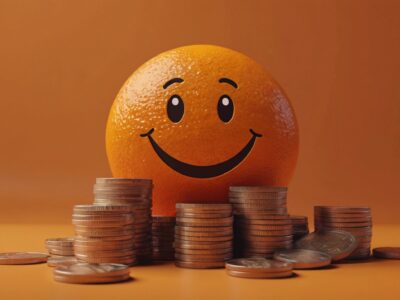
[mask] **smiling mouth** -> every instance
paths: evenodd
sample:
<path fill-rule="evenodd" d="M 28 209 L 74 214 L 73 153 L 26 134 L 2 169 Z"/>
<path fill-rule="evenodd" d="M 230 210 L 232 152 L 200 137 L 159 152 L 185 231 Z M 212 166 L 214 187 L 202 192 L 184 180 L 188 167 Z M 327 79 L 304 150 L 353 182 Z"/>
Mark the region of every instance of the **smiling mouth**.
<path fill-rule="evenodd" d="M 154 150 L 162 161 L 171 168 L 177 172 L 183 175 L 196 178 L 209 178 L 218 176 L 230 171 L 241 163 L 245 159 L 252 149 L 254 145 L 257 138 L 262 137 L 262 135 L 250 129 L 249 130 L 252 136 L 244 148 L 235 155 L 229 159 L 219 163 L 212 165 L 201 166 L 189 164 L 178 160 L 167 153 L 160 147 L 152 137 L 152 133 L 154 132 L 154 127 L 146 133 L 139 135 L 142 137 L 147 137 L 149 140 Z"/>

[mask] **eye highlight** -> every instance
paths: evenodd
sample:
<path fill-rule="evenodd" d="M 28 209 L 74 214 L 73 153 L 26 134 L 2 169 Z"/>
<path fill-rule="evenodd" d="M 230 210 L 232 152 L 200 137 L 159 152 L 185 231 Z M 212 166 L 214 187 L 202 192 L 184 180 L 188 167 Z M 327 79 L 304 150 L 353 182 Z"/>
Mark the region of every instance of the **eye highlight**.
<path fill-rule="evenodd" d="M 184 112 L 184 103 L 180 96 L 178 95 L 175 95 L 171 96 L 167 103 L 167 113 L 168 117 L 172 122 L 177 123 L 182 119 Z"/>
<path fill-rule="evenodd" d="M 232 119 L 234 111 L 234 105 L 232 100 L 228 95 L 224 95 L 222 96 L 221 96 L 218 102 L 217 109 L 218 115 L 221 120 L 226 123 L 230 121 Z"/>

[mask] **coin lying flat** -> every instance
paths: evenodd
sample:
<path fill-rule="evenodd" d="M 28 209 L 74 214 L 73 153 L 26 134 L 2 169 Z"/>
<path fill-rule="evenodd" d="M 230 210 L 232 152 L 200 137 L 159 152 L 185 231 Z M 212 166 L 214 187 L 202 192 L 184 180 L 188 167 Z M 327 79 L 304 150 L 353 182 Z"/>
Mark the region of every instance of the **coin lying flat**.
<path fill-rule="evenodd" d="M 379 247 L 373 249 L 373 255 L 378 258 L 393 259 L 400 259 L 400 247 Z"/>
<path fill-rule="evenodd" d="M 0 265 L 16 265 L 31 264 L 44 263 L 47 261 L 48 255 L 44 253 L 34 252 L 9 252 L 5 253 L 0 253 Z"/>
<path fill-rule="evenodd" d="M 244 278 L 257 279 L 273 279 L 284 278 L 288 278 L 293 276 L 293 272 L 291 271 L 282 272 L 270 273 L 247 272 L 235 271 L 227 269 L 227 274 L 234 277 Z"/>
<path fill-rule="evenodd" d="M 337 261 L 343 259 L 347 257 L 356 249 L 357 245 L 357 240 L 351 233 L 343 231 L 337 231 L 333 230 L 329 231 L 314 232 L 305 236 L 299 240 L 296 241 L 294 245 L 296 249 L 306 249 L 318 251 L 323 252 L 331 256 L 332 261 Z"/>
<path fill-rule="evenodd" d="M 319 268 L 324 267 L 331 264 L 331 256 L 323 252 L 311 250 L 303 249 L 289 249 L 287 250 L 278 250 L 274 255 L 274 259 L 285 262 L 292 263 L 294 269 L 308 269 Z"/>
<path fill-rule="evenodd" d="M 128 266 L 121 264 L 96 264 L 79 263 L 71 265 L 58 267 L 54 270 L 54 279 L 58 281 L 70 283 L 97 283 L 114 282 L 121 281 L 129 279 L 129 270 Z"/>

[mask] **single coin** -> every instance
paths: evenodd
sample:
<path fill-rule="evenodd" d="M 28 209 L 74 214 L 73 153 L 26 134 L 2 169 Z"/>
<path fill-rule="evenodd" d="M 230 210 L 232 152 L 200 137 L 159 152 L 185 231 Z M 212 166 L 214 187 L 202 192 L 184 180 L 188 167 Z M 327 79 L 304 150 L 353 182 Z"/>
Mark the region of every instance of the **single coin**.
<path fill-rule="evenodd" d="M 249 272 L 235 271 L 228 269 L 227 270 L 227 274 L 234 277 L 244 278 L 257 279 L 271 279 L 288 278 L 293 276 L 293 272 L 292 271 L 280 272 L 271 273 L 255 272 Z"/>
<path fill-rule="evenodd" d="M 233 204 L 233 205 L 239 201 L 241 202 L 254 201 L 266 201 L 270 202 L 277 201 L 286 201 L 287 199 L 287 193 L 285 192 L 271 192 L 273 193 L 266 192 L 268 193 L 260 192 L 240 192 L 242 193 L 234 192 L 229 192 L 229 202 Z"/>
<path fill-rule="evenodd" d="M 366 227 L 370 227 L 372 226 L 372 222 L 371 221 L 363 222 L 329 222 L 325 220 L 318 220 L 315 222 L 322 226 L 333 227 L 341 227 L 345 228 L 348 227 L 353 228 Z"/>
<path fill-rule="evenodd" d="M 372 217 L 370 212 L 350 213 L 336 213 L 320 212 L 316 212 L 315 210 L 314 214 L 315 218 L 330 218 L 334 219 L 339 218 L 344 219 L 363 218 L 367 218 L 371 219 Z"/>
<path fill-rule="evenodd" d="M 364 206 L 314 206 L 314 210 L 325 211 L 339 211 L 337 212 L 344 211 L 369 211 L 371 210 L 370 207 Z"/>
<path fill-rule="evenodd" d="M 210 232 L 229 232 L 233 230 L 231 226 L 209 227 L 202 227 L 198 226 L 198 227 L 193 226 L 177 225 L 175 228 L 176 232 L 182 232 L 180 231 L 187 232 L 203 232 L 201 233 Z"/>
<path fill-rule="evenodd" d="M 212 250 L 213 249 L 220 249 L 231 248 L 233 243 L 231 242 L 233 241 L 219 242 L 190 242 L 179 240 L 176 239 L 174 245 L 176 248 L 189 249 L 197 249 L 201 250 L 202 249 L 206 250 L 208 249 Z"/>
<path fill-rule="evenodd" d="M 270 236 L 281 236 L 292 235 L 294 231 L 290 230 L 255 230 L 240 228 L 242 229 L 238 229 L 237 232 L 240 236 L 244 236 L 246 235 L 259 237 Z"/>
<path fill-rule="evenodd" d="M 400 247 L 379 247 L 373 249 L 373 254 L 375 257 L 389 259 L 400 259 Z"/>
<path fill-rule="evenodd" d="M 48 255 L 44 253 L 34 252 L 6 252 L 4 253 L 0 253 L 0 265 L 13 265 L 28 264 L 32 264 L 43 263 L 47 261 Z"/>
<path fill-rule="evenodd" d="M 152 183 L 152 179 L 130 178 L 96 178 L 96 184 L 101 184 L 118 185 L 116 184 L 125 185 L 132 185 L 134 186 L 139 185 L 152 186 L 153 182 Z"/>
<path fill-rule="evenodd" d="M 48 249 L 49 254 L 53 255 L 68 256 L 72 256 L 74 255 L 74 251 L 73 249 L 67 250 L 52 249 Z"/>
<path fill-rule="evenodd" d="M 200 227 L 228 227 L 233 225 L 233 219 L 231 218 L 228 220 L 222 219 L 218 220 L 214 218 L 212 222 L 211 219 L 206 219 L 180 218 L 179 220 L 178 218 L 176 224 L 181 226 Z M 208 220 L 206 221 L 196 221 L 198 220 Z"/>
<path fill-rule="evenodd" d="M 178 253 L 184 254 L 201 255 L 213 255 L 227 253 L 231 253 L 232 251 L 232 247 L 218 249 L 192 249 L 175 247 L 175 252 Z"/>
<path fill-rule="evenodd" d="M 262 209 L 240 209 L 236 208 L 232 211 L 234 215 L 239 217 L 250 218 L 250 219 L 254 218 L 261 219 L 271 219 L 271 217 L 278 216 L 285 216 L 287 219 L 288 213 L 287 208 L 283 208 L 270 210 Z"/>
<path fill-rule="evenodd" d="M 129 249 L 108 250 L 107 249 L 103 250 L 102 249 L 92 250 L 88 250 L 80 251 L 82 250 L 76 248 L 75 251 L 75 256 L 78 258 L 82 259 L 90 257 L 97 258 L 97 257 L 101 258 L 110 257 L 126 257 L 135 255 L 135 252 L 133 248 Z"/>
<path fill-rule="evenodd" d="M 292 225 L 291 220 L 289 219 L 283 220 L 285 219 L 279 220 L 275 220 L 255 219 L 245 218 L 247 219 L 236 218 L 235 220 L 235 224 L 236 224 L 239 226 L 245 225 L 243 226 L 262 225 L 268 226 L 275 225 L 287 225 L 291 227 Z"/>
<path fill-rule="evenodd" d="M 185 255 L 178 253 L 175 254 L 175 259 L 180 261 L 191 262 L 207 262 L 226 261 L 232 259 L 233 255 L 232 253 L 216 256 L 218 255 L 210 256 L 212 255 L 207 256 L 191 255 Z"/>
<path fill-rule="evenodd" d="M 74 256 L 50 256 L 47 260 L 47 262 L 48 266 L 52 267 L 56 267 L 65 266 L 78 263 L 78 261 L 76 257 Z"/>
<path fill-rule="evenodd" d="M 245 223 L 236 223 L 235 226 L 235 228 L 242 229 L 254 230 L 269 231 L 276 231 L 289 230 L 291 231 L 293 227 L 291 224 L 280 224 L 262 225 L 254 224 L 256 225 Z"/>
<path fill-rule="evenodd" d="M 175 239 L 178 239 L 182 241 L 186 241 L 190 242 L 194 241 L 205 242 L 216 242 L 229 241 L 233 240 L 233 235 L 229 236 L 211 237 L 198 237 L 179 235 L 175 235 Z"/>
<path fill-rule="evenodd" d="M 306 249 L 318 251 L 326 253 L 331 256 L 333 261 L 337 261 L 345 258 L 351 254 L 356 248 L 358 243 L 355 237 L 351 233 L 337 230 L 338 231 L 329 231 L 315 232 L 311 233 L 296 241 L 294 246 L 298 249 Z"/>
<path fill-rule="evenodd" d="M 262 192 L 270 192 L 283 191 L 287 191 L 288 189 L 287 187 L 277 186 L 230 186 L 229 189 L 229 191 L 238 192 Z"/>
<path fill-rule="evenodd" d="M 187 237 L 223 237 L 232 236 L 233 234 L 233 229 L 228 229 L 230 230 L 226 230 L 219 232 L 195 232 L 179 230 L 175 230 L 175 234 Z"/>
<path fill-rule="evenodd" d="M 233 271 L 250 272 L 255 272 L 270 273 L 290 271 L 294 268 L 291 263 L 284 262 L 262 258 L 239 258 L 228 261 L 225 266 L 228 269 Z"/>
<path fill-rule="evenodd" d="M 259 236 L 244 234 L 238 233 L 238 234 L 234 236 L 239 240 L 248 241 L 263 241 L 267 242 L 270 241 L 274 242 L 281 241 L 290 241 L 293 239 L 293 235 L 289 235 L 273 236 Z"/>
<path fill-rule="evenodd" d="M 197 262 L 191 261 L 192 262 L 184 261 L 175 261 L 175 265 L 178 267 L 185 268 L 200 269 L 219 268 L 223 268 L 225 264 L 226 263 L 222 260 L 220 261 L 201 262 Z"/>
<path fill-rule="evenodd" d="M 175 223 L 175 217 L 171 216 L 167 216 L 153 215 L 152 218 L 153 223 Z"/>
<path fill-rule="evenodd" d="M 67 237 L 63 238 L 49 238 L 45 240 L 45 244 L 49 246 L 69 247 L 71 247 L 73 246 L 74 239 L 73 237 Z"/>
<path fill-rule="evenodd" d="M 331 227 L 324 226 L 322 227 L 316 226 L 316 231 L 337 231 L 337 230 L 341 231 L 345 231 L 350 233 L 354 235 L 355 236 L 363 236 L 372 235 L 372 228 L 370 227 L 351 228 L 347 227 L 337 227 L 329 226 Z"/>
<path fill-rule="evenodd" d="M 227 211 L 224 213 L 225 212 L 217 213 L 186 213 L 188 212 L 183 213 L 177 212 L 176 217 L 177 218 L 187 218 L 206 219 L 214 219 L 230 217 L 232 216 L 232 211 Z"/>
<path fill-rule="evenodd" d="M 274 255 L 274 259 L 281 261 L 287 262 L 293 264 L 293 269 L 310 269 L 319 268 L 327 266 L 331 264 L 331 256 L 323 252 L 311 250 L 303 249 L 290 249 L 288 250 L 278 250 Z"/>
<path fill-rule="evenodd" d="M 229 209 L 232 207 L 231 204 L 227 203 L 177 203 L 176 206 L 177 209 L 187 209 L 185 208 L 194 209 L 210 209 L 216 210 L 225 209 Z"/>

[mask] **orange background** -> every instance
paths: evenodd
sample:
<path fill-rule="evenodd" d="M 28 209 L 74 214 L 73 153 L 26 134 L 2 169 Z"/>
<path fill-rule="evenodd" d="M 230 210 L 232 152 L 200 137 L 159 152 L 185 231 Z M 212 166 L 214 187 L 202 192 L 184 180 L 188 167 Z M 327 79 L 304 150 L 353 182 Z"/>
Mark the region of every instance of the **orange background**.
<path fill-rule="evenodd" d="M 129 75 L 142 63 L 162 51 L 186 44 L 205 43 L 221 45 L 241 51 L 263 64 L 285 89 L 296 111 L 300 129 L 300 155 L 297 170 L 290 186 L 289 208 L 292 213 L 311 215 L 313 204 L 363 204 L 372 206 L 375 221 L 381 223 L 399 222 L 400 208 L 399 170 L 400 166 L 400 1 L 121 1 L 22 1 L 0 0 L 0 130 L 0 197 L 1 201 L 0 222 L 54 222 L 69 223 L 73 204 L 91 202 L 93 178 L 110 175 L 105 153 L 104 134 L 108 111 L 117 92 Z"/>

